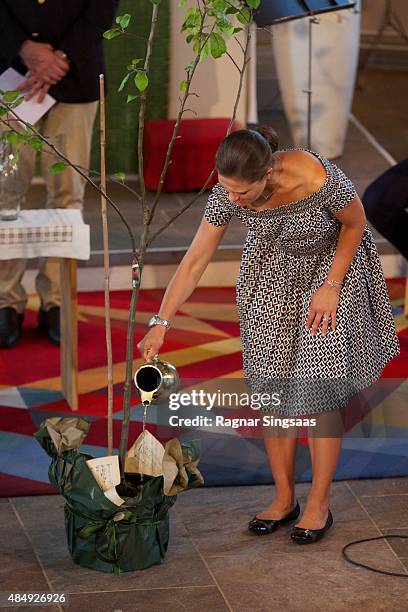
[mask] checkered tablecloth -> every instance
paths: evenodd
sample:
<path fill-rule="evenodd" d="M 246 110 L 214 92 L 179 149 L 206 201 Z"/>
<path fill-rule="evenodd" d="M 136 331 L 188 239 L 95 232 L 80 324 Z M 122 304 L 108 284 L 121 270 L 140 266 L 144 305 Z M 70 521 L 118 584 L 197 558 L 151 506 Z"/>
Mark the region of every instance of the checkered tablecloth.
<path fill-rule="evenodd" d="M 0 221 L 0 259 L 31 258 L 42 256 L 51 256 L 87 260 L 90 256 L 90 233 L 89 226 L 83 222 L 81 210 L 71 209 L 35 209 L 33 210 L 23 210 L 16 221 Z"/>

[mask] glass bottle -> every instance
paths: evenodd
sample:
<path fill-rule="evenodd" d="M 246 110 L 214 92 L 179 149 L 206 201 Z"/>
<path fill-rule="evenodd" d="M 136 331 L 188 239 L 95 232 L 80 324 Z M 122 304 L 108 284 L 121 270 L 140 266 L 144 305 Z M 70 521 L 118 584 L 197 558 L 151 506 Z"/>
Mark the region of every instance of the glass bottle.
<path fill-rule="evenodd" d="M 0 221 L 12 221 L 17 219 L 20 213 L 21 199 L 21 192 L 18 168 L 18 155 L 13 146 L 8 141 L 0 140 Z"/>

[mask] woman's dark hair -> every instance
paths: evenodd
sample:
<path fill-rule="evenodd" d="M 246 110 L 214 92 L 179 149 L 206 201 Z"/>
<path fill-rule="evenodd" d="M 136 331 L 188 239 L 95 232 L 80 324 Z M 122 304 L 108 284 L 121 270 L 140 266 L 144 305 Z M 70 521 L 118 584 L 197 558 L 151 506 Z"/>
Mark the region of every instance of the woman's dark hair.
<path fill-rule="evenodd" d="M 233 177 L 245 180 L 249 182 L 255 182 L 261 179 L 273 164 L 272 154 L 278 149 L 278 136 L 274 129 L 265 125 L 261 125 L 254 129 L 243 129 L 233 132 L 226 137 L 219 147 L 216 155 L 215 168 L 220 175 L 227 177 Z"/>

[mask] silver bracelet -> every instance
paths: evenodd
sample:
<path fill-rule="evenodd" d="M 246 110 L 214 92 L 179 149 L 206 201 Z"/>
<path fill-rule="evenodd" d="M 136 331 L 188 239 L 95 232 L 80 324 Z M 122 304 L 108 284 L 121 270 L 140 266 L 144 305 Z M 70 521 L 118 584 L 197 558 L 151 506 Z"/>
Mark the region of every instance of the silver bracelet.
<path fill-rule="evenodd" d="M 169 321 L 160 317 L 158 314 L 156 314 L 152 316 L 148 322 L 148 328 L 152 327 L 156 325 L 160 325 L 166 328 L 166 330 L 170 329 L 171 326 Z"/>
<path fill-rule="evenodd" d="M 326 279 L 325 282 L 327 284 L 331 287 L 334 288 L 338 288 L 340 289 L 343 285 L 343 283 L 332 279 Z"/>

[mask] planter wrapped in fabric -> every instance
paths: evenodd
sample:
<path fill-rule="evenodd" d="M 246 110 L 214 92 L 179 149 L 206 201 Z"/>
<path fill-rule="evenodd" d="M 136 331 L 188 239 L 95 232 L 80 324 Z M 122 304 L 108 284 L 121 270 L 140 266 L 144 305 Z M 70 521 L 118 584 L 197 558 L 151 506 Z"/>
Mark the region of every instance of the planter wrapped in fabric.
<path fill-rule="evenodd" d="M 95 478 L 87 462 L 92 456 L 79 452 L 78 448 L 89 429 L 89 423 L 81 418 L 53 418 L 43 421 L 34 436 L 52 459 L 49 469 L 49 481 L 65 498 L 65 525 L 69 551 L 74 562 L 82 566 L 101 571 L 118 573 L 122 571 L 141 570 L 163 561 L 168 547 L 169 539 L 169 509 L 176 501 L 177 495 L 165 495 L 163 488 L 163 476 L 154 477 L 131 475 L 115 489 L 124 501 L 120 506 L 109 500 Z M 189 473 L 188 465 L 193 457 L 195 466 L 199 458 L 199 450 L 196 441 L 181 444 L 186 459 L 187 475 Z M 195 467 L 185 489 L 204 483 L 201 475 Z"/>

